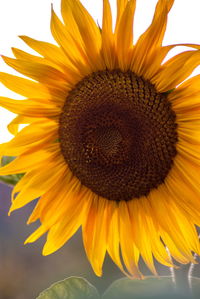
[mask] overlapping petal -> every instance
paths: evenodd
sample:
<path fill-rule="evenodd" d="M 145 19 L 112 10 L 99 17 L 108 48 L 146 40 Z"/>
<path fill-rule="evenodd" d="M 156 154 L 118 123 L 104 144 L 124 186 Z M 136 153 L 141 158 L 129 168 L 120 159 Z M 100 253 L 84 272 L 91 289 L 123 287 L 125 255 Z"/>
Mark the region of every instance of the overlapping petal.
<path fill-rule="evenodd" d="M 122 13 L 118 24 L 116 30 L 115 35 L 116 47 L 116 51 L 118 59 L 119 68 L 124 71 L 126 71 L 130 66 L 132 56 L 133 40 L 133 20 L 136 4 L 136 0 L 131 0 L 129 1 L 128 1 L 126 6 L 124 9 L 123 13 Z"/>
<path fill-rule="evenodd" d="M 167 20 L 167 16 L 173 4 L 174 0 L 159 0 L 157 4 L 153 20 L 150 26 L 145 33 L 141 35 L 134 48 L 134 51 L 132 59 L 132 63 L 131 63 L 133 71 L 140 75 L 145 75 L 145 71 L 147 71 L 149 66 L 152 62 L 153 57 L 155 56 L 155 52 L 161 47 L 164 35 L 166 28 Z"/>
<path fill-rule="evenodd" d="M 116 61 L 114 46 L 114 35 L 112 29 L 112 14 L 110 4 L 108 0 L 104 0 L 103 3 L 103 11 L 102 30 L 102 55 L 105 62 L 106 66 L 108 69 L 112 69 L 115 67 Z"/>
<path fill-rule="evenodd" d="M 200 63 L 200 45 L 186 44 L 162 46 L 168 14 L 175 0 L 158 0 L 153 20 L 148 29 L 141 35 L 135 45 L 133 39 L 133 25 L 136 0 L 117 0 L 117 16 L 114 31 L 112 27 L 113 18 L 109 0 L 103 0 L 103 11 L 102 30 L 96 23 L 79 0 L 61 0 L 62 21 L 52 9 L 51 24 L 52 34 L 58 46 L 21 35 L 22 40 L 41 56 L 36 56 L 14 48 L 12 49 L 16 59 L 3 56 L 4 61 L 18 72 L 30 78 L 30 80 L 1 72 L 0 80 L 6 87 L 23 96 L 24 100 L 15 100 L 0 96 L 0 105 L 18 115 L 7 127 L 14 136 L 12 140 L 0 146 L 0 155 L 17 156 L 15 160 L 8 165 L 0 168 L 0 175 L 26 173 L 13 189 L 11 212 L 40 197 L 27 223 L 39 220 L 42 225 L 25 241 L 30 244 L 47 232 L 47 240 L 43 250 L 44 255 L 51 254 L 65 244 L 82 225 L 83 240 L 87 256 L 96 274 L 101 277 L 104 259 L 107 251 L 112 259 L 124 274 L 130 277 L 143 278 L 139 265 L 141 257 L 153 274 L 157 275 L 154 263 L 155 259 L 162 264 L 169 267 L 173 266 L 170 255 L 180 263 L 195 262 L 193 253 L 200 254 L 199 240 L 195 226 L 200 226 L 200 184 L 198 179 L 200 162 L 200 76 L 185 80 Z M 63 106 L 69 95 L 81 80 L 94 72 L 119 69 L 123 72 L 131 71 L 155 86 L 157 92 L 164 94 L 176 115 L 178 141 L 176 145 L 177 153 L 170 171 L 164 182 L 144 196 L 127 201 L 123 200 L 119 201 L 109 200 L 94 193 L 86 187 L 73 175 L 63 156 L 59 138 L 59 119 Z M 188 51 L 179 54 L 163 63 L 170 50 L 179 46 L 188 46 Z M 28 125 L 20 131 L 19 124 Z"/>

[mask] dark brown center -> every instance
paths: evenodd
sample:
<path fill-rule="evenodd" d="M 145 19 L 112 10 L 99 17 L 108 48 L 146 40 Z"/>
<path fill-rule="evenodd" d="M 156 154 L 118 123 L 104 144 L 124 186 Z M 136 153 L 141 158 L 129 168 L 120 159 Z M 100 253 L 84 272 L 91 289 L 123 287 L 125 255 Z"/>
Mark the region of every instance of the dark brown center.
<path fill-rule="evenodd" d="M 178 138 L 176 128 L 176 117 L 165 94 L 158 93 L 152 84 L 130 71 L 124 72 L 117 70 L 110 71 L 106 70 L 93 73 L 79 82 L 69 94 L 64 105 L 60 118 L 59 129 L 60 144 L 62 153 L 73 174 L 80 180 L 82 184 L 89 188 L 98 195 L 114 201 L 128 200 L 148 195 L 151 190 L 163 183 L 172 166 L 176 151 L 176 143 Z"/>

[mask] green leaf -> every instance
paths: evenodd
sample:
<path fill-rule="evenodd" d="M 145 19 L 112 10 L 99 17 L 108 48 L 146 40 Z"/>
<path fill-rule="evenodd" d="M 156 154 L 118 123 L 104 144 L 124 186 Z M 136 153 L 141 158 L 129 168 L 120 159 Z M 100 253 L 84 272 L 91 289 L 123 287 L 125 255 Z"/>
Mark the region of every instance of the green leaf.
<path fill-rule="evenodd" d="M 71 277 L 59 282 L 58 282 L 54 284 L 49 288 L 42 292 L 36 299 L 100 299 L 98 292 L 95 287 L 91 285 L 88 281 L 82 278 L 76 277 Z"/>
<path fill-rule="evenodd" d="M 172 281 L 172 278 L 167 276 L 163 277 L 153 277 L 149 276 L 143 280 L 131 280 L 127 278 L 120 279 L 114 282 L 106 291 L 103 295 L 101 299 L 179 299 L 200 298 L 200 280 L 196 278 L 192 279 L 193 291 L 194 296 L 189 297 L 188 295 L 184 296 L 183 294 L 178 294 Z"/>
<path fill-rule="evenodd" d="M 12 185 L 16 185 L 23 176 L 25 174 L 15 174 L 11 175 L 8 175 L 0 176 L 0 181 L 1 181 L 7 184 Z M 5 155 L 2 159 L 1 165 L 4 166 L 8 164 L 16 158 L 14 157 L 6 156 Z"/>

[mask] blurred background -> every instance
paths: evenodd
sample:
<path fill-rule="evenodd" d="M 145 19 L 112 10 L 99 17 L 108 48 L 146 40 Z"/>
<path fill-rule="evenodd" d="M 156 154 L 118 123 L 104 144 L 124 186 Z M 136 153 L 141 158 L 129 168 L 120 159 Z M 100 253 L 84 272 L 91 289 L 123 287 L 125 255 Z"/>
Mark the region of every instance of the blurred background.
<path fill-rule="evenodd" d="M 22 209 L 15 211 L 9 218 L 7 215 L 10 204 L 10 195 L 12 188 L 0 182 L 0 299 L 34 299 L 43 290 L 55 282 L 74 275 L 84 277 L 97 287 L 101 294 L 114 280 L 124 276 L 107 256 L 104 265 L 104 274 L 101 279 L 95 276 L 86 257 L 83 247 L 80 231 L 64 246 L 57 252 L 49 256 L 43 257 L 41 253 L 43 245 L 45 241 L 45 236 L 35 243 L 24 246 L 24 240 L 35 230 L 39 223 L 33 224 L 27 227 L 26 222 L 35 204 L 35 202 L 28 205 Z M 28 35 L 33 38 L 54 43 L 49 29 L 51 2 L 60 17 L 60 0 L 8 0 L 6 1 L 0 0 L 1 7 L 0 14 L 0 53 L 12 57 L 11 47 L 17 47 L 34 55 L 36 53 L 30 49 L 16 36 L 21 35 Z M 200 0 L 175 0 L 175 4 L 169 16 L 169 22 L 164 42 L 164 44 L 181 43 L 195 43 L 200 44 L 200 37 L 199 33 L 200 23 L 199 13 L 200 5 Z M 137 0 L 137 7 L 134 30 L 136 39 L 146 28 L 150 24 L 157 0 Z M 10 122 L 14 115 L 0 108 L 0 143 L 8 141 L 12 136 L 7 132 L 6 125 Z M 88 9 L 101 27 L 102 7 L 102 0 L 83 0 L 82 2 Z M 0 95 L 20 99 L 21 97 L 12 93 L 0 84 Z M 8 72 L 14 74 L 18 74 L 6 65 L 0 59 L 0 71 Z M 158 265 L 157 267 L 160 275 L 169 275 L 170 271 L 166 267 Z M 172 51 L 168 57 L 186 49 L 181 47 Z M 200 266 L 196 266 L 194 270 L 194 275 L 200 276 Z M 110 0 L 114 14 L 116 14 L 115 4 L 115 0 Z M 146 275 L 150 274 L 141 262 L 141 267 Z M 200 73 L 200 68 L 197 68 L 193 74 Z"/>
<path fill-rule="evenodd" d="M 101 278 L 95 276 L 85 254 L 81 236 L 81 229 L 71 239 L 66 245 L 56 252 L 48 256 L 41 256 L 42 249 L 46 236 L 44 236 L 36 242 L 28 245 L 23 245 L 25 239 L 39 226 L 38 222 L 27 227 L 26 222 L 35 204 L 34 202 L 21 209 L 14 212 L 8 218 L 7 214 L 10 203 L 10 193 L 13 188 L 0 182 L 0 299 L 35 299 L 38 294 L 53 283 L 57 281 L 61 280 L 70 276 L 80 276 L 87 279 L 98 288 L 101 293 L 115 280 L 123 276 L 107 255 L 104 265 L 103 274 Z M 160 275 L 170 275 L 170 270 L 163 266 L 158 265 L 158 270 Z M 141 262 L 142 271 L 148 275 L 151 274 Z"/>
<path fill-rule="evenodd" d="M 80 230 L 58 251 L 48 256 L 41 256 L 42 248 L 45 242 L 46 236 L 44 236 L 34 243 L 23 246 L 25 239 L 39 226 L 38 222 L 27 227 L 26 222 L 36 202 L 36 201 L 19 210 L 15 211 L 8 218 L 7 214 L 10 203 L 10 195 L 12 187 L 0 182 L 0 299 L 34 299 L 45 289 L 57 281 L 62 280 L 70 276 L 80 276 L 85 278 L 97 288 L 101 294 L 105 291 L 108 286 L 115 280 L 123 277 L 123 275 L 117 267 L 107 255 L 106 257 L 103 269 L 103 276 L 99 278 L 95 275 L 85 254 Z M 170 269 L 157 263 L 156 266 L 159 275 L 171 275 Z M 152 275 L 141 260 L 140 262 L 140 268 L 145 275 Z M 196 265 L 193 270 L 193 275 L 200 278 L 200 265 Z"/>

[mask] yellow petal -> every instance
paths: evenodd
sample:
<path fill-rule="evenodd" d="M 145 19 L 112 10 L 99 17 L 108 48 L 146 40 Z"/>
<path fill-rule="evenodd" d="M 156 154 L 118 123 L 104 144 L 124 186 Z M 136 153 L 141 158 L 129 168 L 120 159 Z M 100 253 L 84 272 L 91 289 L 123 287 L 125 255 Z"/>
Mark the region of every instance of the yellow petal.
<path fill-rule="evenodd" d="M 27 124 L 31 122 L 31 120 L 35 121 L 34 117 L 32 120 L 30 117 L 30 119 L 23 116 L 18 116 L 14 118 L 7 126 L 8 131 L 13 135 L 15 136 L 18 133 L 19 129 L 19 125 L 22 124 Z"/>
<path fill-rule="evenodd" d="M 22 60 L 15 59 L 3 56 L 2 57 L 6 64 L 7 64 L 22 74 L 35 80 L 48 85 L 48 84 L 56 86 L 57 85 L 59 86 L 58 82 L 64 86 L 66 80 L 64 74 L 54 68 L 50 66 L 38 63 L 35 63 Z"/>
<path fill-rule="evenodd" d="M 42 148 L 43 147 L 54 141 L 58 138 L 57 125 L 54 121 L 46 120 L 45 118 L 44 123 L 37 122 L 33 123 L 28 126 L 24 128 L 10 141 L 1 145 L 0 148 L 0 154 L 11 156 L 17 156 L 27 151 L 31 151 Z"/>
<path fill-rule="evenodd" d="M 112 201 L 111 202 L 109 206 L 110 212 L 109 211 L 110 217 L 109 230 L 108 234 L 107 249 L 109 254 L 111 258 L 114 262 L 126 276 L 130 276 L 129 275 L 125 270 L 121 260 L 120 251 L 120 245 L 119 226 L 119 222 L 118 207 L 116 202 Z"/>
<path fill-rule="evenodd" d="M 190 144 L 199 145 L 200 143 L 200 136 L 199 132 L 200 132 L 199 130 L 195 131 L 191 129 L 183 128 L 179 127 L 179 140 L 184 140 L 190 143 Z"/>
<path fill-rule="evenodd" d="M 9 214 L 13 211 L 22 207 L 33 200 L 39 197 L 49 190 L 52 186 L 56 185 L 63 176 L 65 171 L 65 163 L 62 159 L 58 159 L 53 162 L 49 162 L 47 167 L 47 163 L 43 164 L 42 168 L 40 164 L 40 172 L 38 169 L 34 169 L 27 173 L 15 186 L 13 190 L 13 197 L 17 193 L 19 194 L 15 197 L 13 201 L 10 209 Z"/>
<path fill-rule="evenodd" d="M 197 165 L 190 163 L 190 162 L 179 155 L 175 160 L 175 166 L 177 173 L 181 176 L 179 177 L 183 180 L 183 184 L 188 184 L 199 196 L 200 194 L 200 183 L 198 178 L 199 170 Z M 183 166 L 184 164 L 184 168 Z"/>
<path fill-rule="evenodd" d="M 159 92 L 164 92 L 170 90 L 174 88 L 180 83 L 188 77 L 192 72 L 199 64 L 200 57 L 200 53 L 199 49 L 194 51 L 187 51 L 179 54 L 172 58 L 164 64 L 158 74 L 153 78 L 152 79 L 152 83 L 155 84 L 156 88 Z"/>
<path fill-rule="evenodd" d="M 101 70 L 105 68 L 101 55 L 101 49 L 102 43 L 101 34 L 99 29 L 97 25 L 91 16 L 81 3 L 79 0 L 67 0 L 67 4 L 71 7 L 72 13 L 77 25 L 83 41 L 85 46 L 85 50 L 87 54 L 88 58 L 92 63 L 93 71 Z"/>
<path fill-rule="evenodd" d="M 83 200 L 76 205 L 76 207 L 74 204 L 74 209 L 71 215 L 64 215 L 64 217 L 61 217 L 60 221 L 52 227 L 51 227 L 47 237 L 47 240 L 43 249 L 43 255 L 47 255 L 52 253 L 53 252 L 54 252 L 64 245 L 76 232 L 83 222 L 86 216 L 89 203 L 90 202 L 86 200 L 86 201 Z"/>
<path fill-rule="evenodd" d="M 114 49 L 114 36 L 112 30 L 112 16 L 111 9 L 110 5 L 109 0 L 104 0 L 103 3 L 103 12 L 102 31 L 102 54 L 107 68 L 109 69 L 113 69 L 115 66 L 115 61 L 116 59 Z"/>
<path fill-rule="evenodd" d="M 47 232 L 48 228 L 43 225 L 41 225 L 38 229 L 25 240 L 24 244 L 36 242 L 35 241 L 38 239 L 44 234 Z"/>
<path fill-rule="evenodd" d="M 192 44 L 173 44 L 173 45 L 158 47 L 152 54 L 151 58 L 148 59 L 143 67 L 141 71 L 141 73 L 145 79 L 152 80 L 153 80 L 153 77 L 159 72 L 162 67 L 162 62 L 169 52 L 171 50 L 176 47 L 187 47 L 196 49 L 200 49 L 200 45 Z M 152 62 L 153 60 L 153 64 Z"/>
<path fill-rule="evenodd" d="M 189 160 L 197 165 L 199 165 L 200 167 L 200 154 L 199 150 L 195 148 L 195 150 L 194 151 L 192 147 L 191 149 L 191 145 L 190 143 L 190 147 L 186 146 L 185 146 L 183 142 L 179 142 L 177 145 L 177 151 L 180 155 Z M 187 142 L 186 143 L 187 145 Z M 192 146 L 193 147 L 193 144 Z"/>
<path fill-rule="evenodd" d="M 161 233 L 162 239 L 170 253 L 171 256 L 178 262 L 183 264 L 187 264 L 189 261 L 187 257 L 185 257 L 185 256 L 176 245 L 172 239 L 170 234 L 168 234 L 165 230 L 161 229 Z"/>
<path fill-rule="evenodd" d="M 52 61 L 42 57 L 35 56 L 18 49 L 14 48 L 12 48 L 12 50 L 14 54 L 17 59 L 29 62 L 46 65 L 58 70 L 61 74 L 64 73 L 64 76 L 65 80 L 73 84 L 81 78 L 78 71 L 70 64 L 66 62 L 64 66 L 62 67 L 56 63 Z"/>
<path fill-rule="evenodd" d="M 180 117 L 178 119 L 180 120 L 181 118 L 193 116 L 194 118 L 196 110 L 197 111 L 199 111 L 200 105 L 199 96 L 200 98 L 200 91 L 199 87 L 200 83 L 200 75 L 197 75 L 185 81 L 181 84 L 172 92 L 168 95 L 168 98 L 171 103 L 172 101 L 172 107 L 176 114 L 180 113 Z"/>
<path fill-rule="evenodd" d="M 117 16 L 115 28 L 115 33 L 118 29 L 119 23 L 120 23 L 121 17 L 122 16 L 126 6 L 127 6 L 128 0 L 117 0 Z"/>
<path fill-rule="evenodd" d="M 63 177 L 62 182 L 50 188 L 40 199 L 36 205 L 34 209 L 27 222 L 27 224 L 34 222 L 39 219 L 44 223 L 49 226 L 55 223 L 59 218 L 62 210 L 61 207 L 65 207 L 64 211 L 71 211 L 71 208 L 74 207 L 74 201 L 71 200 L 71 195 L 74 189 L 77 190 L 77 182 L 80 182 L 73 175 L 66 165 L 66 171 Z M 65 187 L 68 186 L 68 188 Z"/>
<path fill-rule="evenodd" d="M 13 46 L 12 51 L 15 57 L 16 58 L 20 60 L 25 60 L 30 62 L 42 64 L 52 66 L 54 68 L 62 71 L 62 68 L 58 67 L 60 66 L 42 57 L 33 55 L 14 47 Z"/>
<path fill-rule="evenodd" d="M 144 246 L 146 247 L 140 252 L 151 250 L 154 257 L 161 263 L 169 267 L 173 267 L 173 264 L 168 253 L 161 240 L 160 236 L 159 225 L 155 214 L 151 206 L 150 200 L 145 197 L 141 197 L 136 205 L 135 200 L 129 202 L 129 209 L 133 227 L 137 227 L 135 221 L 135 215 L 134 210 L 136 209 L 131 210 L 135 204 L 135 208 L 138 208 L 140 212 L 140 217 L 136 217 L 139 221 L 139 226 L 144 232 L 136 229 L 135 232 L 138 240 L 136 242 L 140 248 Z M 153 261 L 151 259 L 151 254 L 147 252 L 143 254 L 147 265 L 154 274 L 156 274 L 156 272 L 153 265 Z M 145 237 L 146 241 L 146 245 L 143 244 L 143 236 L 145 233 Z M 144 227 L 142 225 L 144 219 Z M 140 201 L 141 198 L 141 203 Z"/>
<path fill-rule="evenodd" d="M 198 194 L 196 194 L 188 184 L 180 184 L 180 177 L 177 172 L 177 171 L 173 169 L 170 175 L 166 180 L 165 184 L 168 191 L 172 197 L 176 205 L 185 213 L 187 213 L 187 217 L 189 217 L 190 218 L 192 223 L 194 223 L 199 226 L 200 222 L 200 215 L 199 198 Z M 180 198 L 180 194 L 183 194 L 181 198 L 181 201 Z"/>
<path fill-rule="evenodd" d="M 45 58 L 51 61 L 55 64 L 59 65 L 64 71 L 65 69 L 65 65 L 70 63 L 63 51 L 57 46 L 43 41 L 39 41 L 31 38 L 27 36 L 20 36 L 21 39 L 29 46 Z"/>
<path fill-rule="evenodd" d="M 139 252 L 133 241 L 133 231 L 126 202 L 124 201 L 120 201 L 119 206 L 120 229 L 120 239 L 121 251 L 124 263 L 127 269 L 132 276 L 136 278 L 142 278 L 142 275 L 139 270 L 138 266 L 139 258 Z"/>
<path fill-rule="evenodd" d="M 102 275 L 102 267 L 105 256 L 107 245 L 108 226 L 107 207 L 109 203 L 106 199 L 97 197 L 93 199 L 89 212 L 83 225 L 83 237 L 84 245 L 88 258 L 90 261 L 94 271 L 98 277 Z"/>
<path fill-rule="evenodd" d="M 1 72 L 0 73 L 0 82 L 4 84 L 5 86 L 13 91 L 22 95 L 25 97 L 33 98 L 46 99 L 50 99 L 51 97 L 51 102 L 55 103 L 62 106 L 67 96 L 68 92 L 71 88 L 66 84 L 64 85 L 62 84 L 55 86 L 55 84 L 44 86 L 44 85 L 31 80 L 26 79 L 12 75 Z"/>
<path fill-rule="evenodd" d="M 131 200 L 133 201 L 127 203 L 129 210 L 130 217 L 132 221 L 134 240 L 139 251 L 144 261 L 148 267 L 154 275 L 158 275 L 157 274 L 154 264 L 151 245 L 152 237 L 151 233 L 148 226 L 150 221 L 147 219 L 145 211 L 146 200 L 142 198 L 140 198 L 138 203 L 138 200 Z"/>
<path fill-rule="evenodd" d="M 83 46 L 80 42 L 76 40 L 77 36 L 71 36 L 69 32 L 62 22 L 59 19 L 53 10 L 52 9 L 51 24 L 51 31 L 54 38 L 61 47 L 65 53 L 65 54 L 72 64 L 73 65 L 79 70 L 80 70 L 80 75 L 85 76 L 92 72 L 90 63 L 89 62 Z"/>
<path fill-rule="evenodd" d="M 157 4 L 153 20 L 150 26 L 146 31 L 146 32 L 141 35 L 134 48 L 132 59 L 132 64 L 131 69 L 139 75 L 145 75 L 146 70 L 148 70 L 148 66 L 154 61 L 153 57 L 156 50 L 161 47 L 166 27 L 168 13 L 171 8 L 173 4 L 174 0 L 159 0 Z"/>
<path fill-rule="evenodd" d="M 14 113 L 19 114 L 24 116 L 35 117 L 46 117 L 59 116 L 61 112 L 61 108 L 55 106 L 50 104 L 51 103 L 42 103 L 42 99 L 41 98 L 41 103 L 39 99 L 15 100 L 3 97 L 0 97 L 0 106 Z"/>
<path fill-rule="evenodd" d="M 60 149 L 58 145 L 54 144 L 49 147 L 49 148 L 37 151 L 32 153 L 24 154 L 21 155 L 8 164 L 3 167 L 0 168 L 0 175 L 6 175 L 11 174 L 24 173 L 35 168 L 39 167 L 41 163 L 44 164 L 56 159 L 60 154 Z"/>
<path fill-rule="evenodd" d="M 182 229 L 185 233 L 187 240 L 188 246 L 192 252 L 194 252 L 198 254 L 199 256 L 200 252 L 200 245 L 198 236 L 197 231 L 194 224 L 191 222 L 190 221 L 186 214 L 178 207 L 177 207 L 174 202 L 173 208 L 174 216 L 175 214 L 178 218 L 181 224 Z"/>
<path fill-rule="evenodd" d="M 190 97 L 192 96 L 199 95 L 200 93 L 199 87 L 200 83 L 200 75 L 197 75 L 185 81 L 176 88 L 173 92 L 169 94 L 168 98 L 172 101 L 177 99 Z M 182 100 L 182 101 L 184 105 L 184 100 Z"/>
<path fill-rule="evenodd" d="M 0 82 L 4 84 L 7 88 L 15 92 L 24 96 L 25 97 L 44 98 L 49 97 L 49 93 L 47 88 L 46 88 L 42 85 L 33 81 L 19 77 L 9 74 L 1 72 L 0 73 Z"/>
<path fill-rule="evenodd" d="M 174 214 L 173 205 L 173 201 L 166 189 L 165 185 L 160 185 L 158 189 L 153 191 L 149 194 L 149 198 L 151 202 L 152 207 L 157 218 L 159 223 L 160 229 L 162 231 L 161 238 L 166 235 L 170 236 L 170 238 L 174 243 L 174 247 L 176 247 L 179 252 L 180 259 L 183 259 L 188 262 L 193 262 L 194 260 L 191 251 L 192 250 L 190 242 L 189 243 L 187 232 L 183 230 L 181 219 Z M 163 232 L 164 231 L 167 233 L 163 234 Z M 169 246 L 172 246 L 171 242 Z M 166 243 L 167 247 L 169 245 Z M 188 228 L 189 231 L 189 225 Z"/>
<path fill-rule="evenodd" d="M 116 41 L 116 51 L 118 58 L 119 67 L 124 71 L 125 71 L 130 68 L 130 64 L 133 44 L 133 20 L 136 4 L 136 0 L 129 0 L 127 4 L 121 17 L 117 28 L 115 37 Z"/>
<path fill-rule="evenodd" d="M 74 37 L 74 38 L 78 44 L 82 47 L 83 47 L 84 43 L 81 36 L 78 26 L 76 22 L 72 13 L 72 11 L 71 6 L 70 6 L 68 1 L 64 0 L 61 0 L 61 11 L 64 22 L 65 23 L 67 32 L 69 35 L 70 36 Z"/>
<path fill-rule="evenodd" d="M 61 190 L 56 193 L 51 188 L 48 192 L 43 195 L 42 200 L 44 203 L 40 208 L 40 213 L 39 217 L 42 223 L 47 223 L 45 224 L 51 226 L 58 222 L 60 218 L 72 214 L 74 209 L 74 206 L 87 197 L 89 190 L 82 186 L 79 180 L 71 174 L 66 164 L 66 171 L 63 177 L 63 182 L 59 184 Z M 53 188 L 57 189 L 57 185 Z M 64 180 L 67 184 L 64 185 Z M 71 178 L 70 182 L 67 180 Z"/>

